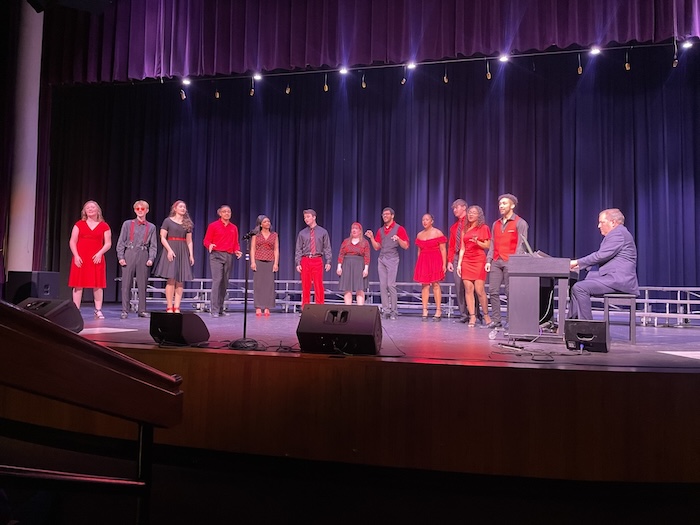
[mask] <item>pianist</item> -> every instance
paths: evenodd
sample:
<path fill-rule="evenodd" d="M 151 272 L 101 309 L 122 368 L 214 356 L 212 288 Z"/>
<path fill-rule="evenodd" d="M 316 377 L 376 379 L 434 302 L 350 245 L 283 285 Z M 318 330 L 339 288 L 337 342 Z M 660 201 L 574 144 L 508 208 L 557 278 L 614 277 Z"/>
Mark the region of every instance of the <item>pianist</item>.
<path fill-rule="evenodd" d="M 633 237 L 624 224 L 625 217 L 620 210 L 616 208 L 603 210 L 599 215 L 598 227 L 603 237 L 599 250 L 582 258 L 571 260 L 570 265 L 572 270 L 577 269 L 584 269 L 598 265 L 599 271 L 589 271 L 585 279 L 574 284 L 571 290 L 571 299 L 569 317 L 587 320 L 592 320 L 591 296 L 601 296 L 607 293 L 629 293 L 638 295 L 639 291 L 638 282 L 636 271 L 637 251 Z"/>

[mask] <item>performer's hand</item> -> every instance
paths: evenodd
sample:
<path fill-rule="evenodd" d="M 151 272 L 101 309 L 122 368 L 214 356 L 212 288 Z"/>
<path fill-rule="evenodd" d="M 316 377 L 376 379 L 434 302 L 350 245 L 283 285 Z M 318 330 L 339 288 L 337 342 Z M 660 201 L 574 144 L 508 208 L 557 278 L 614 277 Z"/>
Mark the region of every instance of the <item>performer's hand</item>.
<path fill-rule="evenodd" d="M 82 258 L 79 256 L 74 256 L 74 262 L 76 266 L 80 268 L 82 265 Z"/>
<path fill-rule="evenodd" d="M 330 264 L 326 264 L 324 268 L 326 272 L 329 272 L 331 268 L 331 265 Z"/>
<path fill-rule="evenodd" d="M 364 269 L 363 272 L 363 278 L 366 278 L 368 275 L 368 269 Z"/>
<path fill-rule="evenodd" d="M 337 275 L 340 276 L 342 275 L 342 268 L 340 267 L 338 267 L 336 271 Z"/>
<path fill-rule="evenodd" d="M 491 267 L 491 263 L 489 263 L 487 262 L 484 267 L 486 272 L 490 272 Z"/>
<path fill-rule="evenodd" d="M 461 267 L 459 264 L 456 269 L 457 274 L 460 278 L 462 276 Z"/>
<path fill-rule="evenodd" d="M 152 260 L 148 260 L 146 264 L 146 266 L 151 267 L 153 265 L 153 261 Z"/>
<path fill-rule="evenodd" d="M 211 243 L 208 248 L 209 253 L 211 253 L 215 247 L 217 245 L 213 243 Z"/>
<path fill-rule="evenodd" d="M 455 271 L 454 270 L 454 267 L 452 262 L 451 262 L 447 264 L 447 270 L 451 272 Z"/>
<path fill-rule="evenodd" d="M 119 259 L 118 263 L 122 266 L 126 266 L 126 261 L 123 259 Z"/>
<path fill-rule="evenodd" d="M 301 273 L 302 269 L 301 265 L 298 265 L 296 268 L 297 272 L 300 273 Z"/>
<path fill-rule="evenodd" d="M 579 268 L 578 261 L 576 260 L 571 260 L 570 263 L 570 269 L 573 270 L 577 269 Z"/>
<path fill-rule="evenodd" d="M 92 257 L 92 259 L 94 264 L 98 264 L 101 262 L 102 258 L 102 254 L 98 253 Z"/>
<path fill-rule="evenodd" d="M 168 261 L 172 262 L 175 258 L 176 256 L 174 252 L 175 251 L 169 250 L 167 254 Z"/>
<path fill-rule="evenodd" d="M 365 233 L 365 236 L 371 239 L 375 238 L 374 237 L 373 231 L 368 229 Z"/>
<path fill-rule="evenodd" d="M 273 265 L 273 273 L 278 271 L 278 265 L 279 264 L 275 263 Z"/>
<path fill-rule="evenodd" d="M 250 268 L 252 271 L 256 271 L 256 264 L 254 261 L 250 263 Z"/>
<path fill-rule="evenodd" d="M 190 265 L 193 266 L 195 262 L 194 259 L 193 255 L 191 253 L 189 257 L 190 263 Z"/>
<path fill-rule="evenodd" d="M 239 260 L 242 255 L 242 252 L 239 250 L 240 251 L 235 251 L 235 255 Z"/>

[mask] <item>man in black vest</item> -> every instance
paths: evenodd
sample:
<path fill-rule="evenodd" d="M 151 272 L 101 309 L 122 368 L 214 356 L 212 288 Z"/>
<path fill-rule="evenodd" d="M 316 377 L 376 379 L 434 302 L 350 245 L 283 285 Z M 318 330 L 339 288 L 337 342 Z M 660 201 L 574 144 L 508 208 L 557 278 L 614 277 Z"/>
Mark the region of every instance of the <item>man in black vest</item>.
<path fill-rule="evenodd" d="M 408 249 L 409 241 L 406 229 L 394 221 L 395 211 L 387 206 L 382 212 L 383 225 L 375 234 L 370 230 L 365 231 L 365 236 L 369 238 L 375 250 L 381 250 L 378 260 L 378 268 L 382 306 L 384 318 L 395 320 L 398 315 L 397 305 L 398 295 L 396 285 L 396 277 L 398 272 L 399 258 L 398 248 Z"/>

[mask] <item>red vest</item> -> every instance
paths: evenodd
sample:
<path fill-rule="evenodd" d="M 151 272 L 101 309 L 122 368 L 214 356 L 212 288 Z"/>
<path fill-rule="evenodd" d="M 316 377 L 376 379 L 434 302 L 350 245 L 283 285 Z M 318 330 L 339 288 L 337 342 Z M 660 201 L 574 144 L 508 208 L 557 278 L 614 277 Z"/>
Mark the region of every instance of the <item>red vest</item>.
<path fill-rule="evenodd" d="M 494 223 L 493 230 L 493 241 L 494 245 L 493 260 L 501 259 L 507 261 L 510 255 L 516 252 L 519 242 L 519 236 L 516 225 L 520 217 L 515 214 L 512 220 L 508 220 L 504 231 L 502 231 L 502 221 L 499 220 Z"/>

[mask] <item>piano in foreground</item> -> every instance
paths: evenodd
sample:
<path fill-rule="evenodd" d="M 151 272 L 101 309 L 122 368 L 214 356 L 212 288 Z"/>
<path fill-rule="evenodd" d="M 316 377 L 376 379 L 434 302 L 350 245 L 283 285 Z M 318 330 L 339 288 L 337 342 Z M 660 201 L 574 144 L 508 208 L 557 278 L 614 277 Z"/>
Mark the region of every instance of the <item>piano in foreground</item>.
<path fill-rule="evenodd" d="M 508 260 L 509 282 L 508 311 L 508 337 L 512 339 L 537 339 L 541 341 L 556 342 L 564 342 L 564 331 L 563 322 L 566 317 L 566 310 L 570 277 L 577 278 L 577 272 L 570 271 L 570 259 L 550 257 L 539 252 L 531 254 L 519 255 L 511 255 Z M 551 283 L 553 279 L 557 281 L 558 295 L 557 321 L 560 327 L 557 333 L 542 331 L 541 326 L 549 320 L 544 318 L 540 306 L 540 299 L 541 289 L 548 287 L 547 282 Z M 552 309 L 554 296 L 552 296 Z"/>

